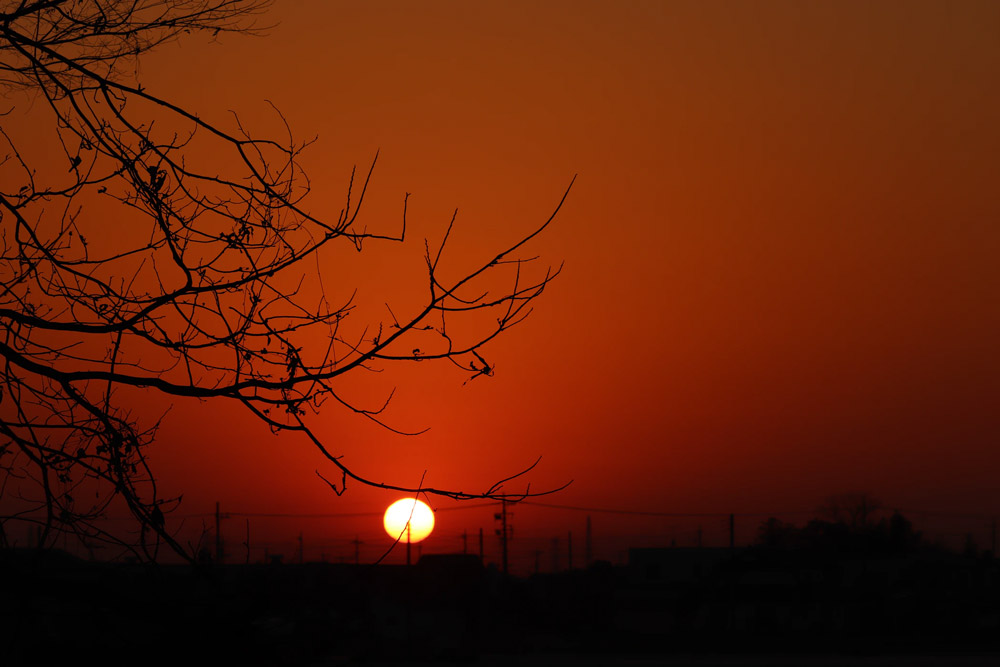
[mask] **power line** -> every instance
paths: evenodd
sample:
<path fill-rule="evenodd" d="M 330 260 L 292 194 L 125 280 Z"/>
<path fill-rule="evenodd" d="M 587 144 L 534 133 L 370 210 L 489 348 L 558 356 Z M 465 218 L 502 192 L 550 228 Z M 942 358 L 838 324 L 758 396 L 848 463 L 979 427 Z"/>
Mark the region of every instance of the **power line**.
<path fill-rule="evenodd" d="M 803 510 L 776 512 L 711 512 L 705 513 L 689 512 L 685 513 L 679 512 L 664 512 L 616 509 L 612 508 L 600 508 L 564 505 L 526 501 L 520 501 L 519 504 L 563 510 L 624 515 L 665 517 L 672 518 L 697 517 L 713 517 L 724 518 L 732 515 L 743 517 L 786 515 L 815 514 L 815 510 Z"/>
<path fill-rule="evenodd" d="M 758 517 L 800 515 L 818 515 L 816 510 L 762 511 L 754 512 L 665 512 L 577 506 L 527 501 L 519 501 L 514 505 L 522 505 L 570 511 L 623 515 L 674 518 L 696 517 L 707 518 L 728 518 L 731 514 L 737 517 Z M 283 518 L 316 519 L 357 518 L 383 516 L 383 511 L 370 512 L 332 513 L 301 513 L 227 512 L 228 516 L 250 518 Z M 910 516 L 928 516 L 989 521 L 993 518 L 993 514 L 967 513 L 909 508 L 901 507 L 899 511 Z M 499 506 L 500 502 L 492 502 L 432 509 L 435 513 L 475 509 Z M 181 514 L 171 513 L 169 517 L 184 519 L 214 518 L 215 512 Z M 116 517 L 106 516 L 101 519 L 108 521 L 135 521 L 134 517 Z"/>
<path fill-rule="evenodd" d="M 290 518 L 313 519 L 346 518 L 353 518 L 383 516 L 384 512 L 377 511 L 375 512 L 331 513 L 277 513 L 255 512 L 228 512 L 228 515 L 249 518 Z M 436 513 L 496 506 L 500 503 L 479 503 L 479 504 L 431 509 Z M 174 514 L 171 515 L 180 518 L 205 518 L 214 517 L 214 512 L 208 513 Z M 116 517 L 115 520 L 132 520 L 132 517 Z"/>
<path fill-rule="evenodd" d="M 230 515 L 235 516 L 255 518 L 291 518 L 314 519 L 339 518 L 354 518 L 361 517 L 382 516 L 384 512 L 334 513 L 312 514 L 288 513 L 255 513 L 229 512 Z"/>
<path fill-rule="evenodd" d="M 482 503 L 467 505 L 463 505 L 452 507 L 443 507 L 434 509 L 433 512 L 442 512 L 489 507 L 494 507 L 500 504 L 500 502 L 491 502 L 489 503 Z"/>

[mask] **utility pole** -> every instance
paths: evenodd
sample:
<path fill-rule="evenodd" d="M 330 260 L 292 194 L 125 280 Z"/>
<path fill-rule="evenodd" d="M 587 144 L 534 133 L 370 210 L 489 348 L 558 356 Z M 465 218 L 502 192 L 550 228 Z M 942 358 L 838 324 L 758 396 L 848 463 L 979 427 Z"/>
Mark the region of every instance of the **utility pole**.
<path fill-rule="evenodd" d="M 356 535 L 353 542 L 354 546 L 354 564 L 359 566 L 360 560 L 360 541 L 358 536 Z"/>
<path fill-rule="evenodd" d="M 729 518 L 729 540 L 731 553 L 735 553 L 735 515 L 732 513 L 730 513 Z"/>
<path fill-rule="evenodd" d="M 484 546 L 483 529 L 481 526 L 479 529 L 479 555 L 481 563 L 485 565 L 484 558 Z"/>
<path fill-rule="evenodd" d="M 996 546 L 997 538 L 997 521 L 995 517 L 991 520 L 991 551 L 995 560 L 997 556 Z"/>
<path fill-rule="evenodd" d="M 406 528 L 406 564 L 408 568 L 411 564 L 411 542 L 410 538 L 411 536 L 410 523 L 411 522 L 407 521 Z"/>
<path fill-rule="evenodd" d="M 220 505 L 219 501 L 216 501 L 215 508 L 215 525 L 216 547 L 216 563 L 221 564 L 223 556 L 223 546 L 221 532 L 221 522 Z"/>
<path fill-rule="evenodd" d="M 559 559 L 559 539 L 556 537 L 552 539 L 552 572 L 554 573 L 558 571 Z"/>
<path fill-rule="evenodd" d="M 301 530 L 298 536 L 299 550 L 299 563 L 300 565 L 304 564 L 304 540 L 303 533 Z"/>
<path fill-rule="evenodd" d="M 468 555 L 468 543 L 467 545 L 468 539 L 467 530 L 463 530 L 462 536 L 463 544 L 463 555 Z"/>
<path fill-rule="evenodd" d="M 502 555 L 502 562 L 503 572 L 505 576 L 509 574 L 508 547 L 508 538 L 507 513 L 506 500 L 502 500 L 502 527 L 503 531 L 502 542 L 502 546 L 503 550 Z"/>
<path fill-rule="evenodd" d="M 246 541 L 245 539 L 246 555 L 245 564 L 250 564 L 250 525 L 249 518 L 246 518 Z"/>
<path fill-rule="evenodd" d="M 215 522 L 216 544 L 216 552 L 215 557 L 216 563 L 220 564 L 223 562 L 224 552 L 224 544 L 221 529 L 221 520 L 229 518 L 229 515 L 220 511 L 220 505 L 219 501 L 216 501 L 215 508 Z"/>
<path fill-rule="evenodd" d="M 589 567 L 592 562 L 592 529 L 591 516 L 587 515 L 586 519 L 585 542 L 585 559 L 584 566 Z"/>
<path fill-rule="evenodd" d="M 572 531 L 568 531 L 567 544 L 567 569 L 572 571 L 573 567 L 573 560 L 572 537 Z"/>
<path fill-rule="evenodd" d="M 495 514 L 495 520 L 501 521 L 501 527 L 495 531 L 500 538 L 502 555 L 502 571 L 505 576 L 509 575 L 508 560 L 508 545 L 510 533 L 509 533 L 507 520 L 508 516 L 507 505 L 507 500 L 501 499 L 501 512 Z"/>
<path fill-rule="evenodd" d="M 703 545 L 703 534 L 702 527 L 703 526 L 699 525 L 697 531 L 697 546 L 700 550 Z"/>

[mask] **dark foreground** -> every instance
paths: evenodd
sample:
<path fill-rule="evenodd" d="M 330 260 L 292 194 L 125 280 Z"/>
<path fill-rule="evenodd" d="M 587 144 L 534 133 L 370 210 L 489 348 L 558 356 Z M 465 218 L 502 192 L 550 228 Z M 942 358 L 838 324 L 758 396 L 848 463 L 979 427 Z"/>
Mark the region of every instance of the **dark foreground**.
<path fill-rule="evenodd" d="M 872 557 L 756 548 L 747 550 L 671 549 L 633 552 L 628 568 L 599 563 L 585 570 L 510 580 L 482 566 L 474 556 L 427 556 L 412 568 L 318 564 L 185 567 L 113 565 L 83 562 L 58 553 L 0 551 L 0 665 L 77 663 L 91 657 L 105 664 L 198 664 L 331 665 L 360 662 L 389 665 L 407 662 L 546 665 L 659 664 L 711 666 L 738 665 L 1000 665 L 1000 570 L 993 556 L 968 557 L 938 553 Z"/>

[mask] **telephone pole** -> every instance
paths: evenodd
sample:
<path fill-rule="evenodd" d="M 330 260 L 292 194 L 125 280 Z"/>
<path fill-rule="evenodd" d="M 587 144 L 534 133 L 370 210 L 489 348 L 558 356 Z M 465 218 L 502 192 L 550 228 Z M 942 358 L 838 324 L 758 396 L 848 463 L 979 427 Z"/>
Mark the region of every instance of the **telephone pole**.
<path fill-rule="evenodd" d="M 592 562 L 592 529 L 591 516 L 587 515 L 586 519 L 585 540 L 585 559 L 584 566 L 585 568 L 590 566 Z"/>
<path fill-rule="evenodd" d="M 216 501 L 215 508 L 215 524 L 216 550 L 215 557 L 216 563 L 220 564 L 223 562 L 224 552 L 224 544 L 221 529 L 221 520 L 229 518 L 229 515 L 220 511 L 220 505 L 219 501 Z"/>
<path fill-rule="evenodd" d="M 246 551 L 246 555 L 245 564 L 250 564 L 250 522 L 248 517 L 246 520 L 246 539 L 245 543 Z"/>
<path fill-rule="evenodd" d="M 216 501 L 215 508 L 215 526 L 216 548 L 216 563 L 221 564 L 223 556 L 223 546 L 221 532 L 221 522 L 220 505 L 219 501 Z"/>
<path fill-rule="evenodd" d="M 495 514 L 495 520 L 501 521 L 501 527 L 495 531 L 500 538 L 502 555 L 502 571 L 505 576 L 509 575 L 508 558 L 508 544 L 510 536 L 510 531 L 508 525 L 508 519 L 507 502 L 504 498 L 501 502 L 501 512 Z"/>

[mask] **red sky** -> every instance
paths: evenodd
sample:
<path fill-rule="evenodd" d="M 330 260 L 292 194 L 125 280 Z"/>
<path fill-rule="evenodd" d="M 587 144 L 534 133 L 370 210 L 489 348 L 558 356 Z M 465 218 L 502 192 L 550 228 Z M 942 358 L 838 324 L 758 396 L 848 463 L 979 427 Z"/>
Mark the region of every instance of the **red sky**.
<path fill-rule="evenodd" d="M 400 438 L 331 407 L 314 423 L 345 463 L 378 480 L 439 486 L 475 491 L 543 456 L 530 478 L 533 489 L 574 482 L 551 503 L 668 512 L 787 512 L 813 510 L 830 494 L 865 490 L 890 506 L 989 515 L 1000 511 L 995 475 L 1000 461 L 1000 263 L 1000 124 L 1000 4 L 989 2 L 782 3 L 574 2 L 284 2 L 264 19 L 276 25 L 261 39 L 232 36 L 167 45 L 141 62 L 144 86 L 224 124 L 231 109 L 257 128 L 274 128 L 273 101 L 300 138 L 319 137 L 304 159 L 313 187 L 309 210 L 333 218 L 340 209 L 350 169 L 382 151 L 362 216 L 371 227 L 396 228 L 405 192 L 411 192 L 407 245 L 331 256 L 325 269 L 346 296 L 353 287 L 373 314 L 387 301 L 404 309 L 414 281 L 421 281 L 423 238 L 440 239 L 454 208 L 460 209 L 450 260 L 456 272 L 530 230 L 550 214 L 575 173 L 577 181 L 554 225 L 530 247 L 545 262 L 566 267 L 527 320 L 489 348 L 497 375 L 468 382 L 450 367 L 420 364 L 358 383 L 359 396 L 399 386 L 389 420 L 402 428 L 431 428 L 424 436 Z M 233 407 L 175 402 L 152 456 L 166 488 L 186 493 L 180 514 L 212 511 L 216 500 L 232 512 L 340 513 L 379 512 L 397 496 L 356 486 L 337 499 L 313 473 L 332 471 L 305 442 L 273 436 Z M 252 530 L 281 540 L 302 530 L 317 541 L 360 534 L 374 553 L 382 530 L 373 519 L 252 520 Z M 516 516 L 517 536 L 583 535 L 584 514 L 520 507 Z M 493 529 L 490 508 L 439 514 L 440 550 L 455 548 L 461 530 Z M 666 539 L 672 522 L 596 515 L 595 530 Z M 242 532 L 243 519 L 231 519 L 226 530 Z M 721 518 L 704 520 L 721 537 Z M 749 541 L 756 518 L 743 527 Z"/>

